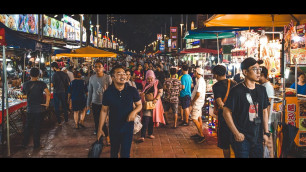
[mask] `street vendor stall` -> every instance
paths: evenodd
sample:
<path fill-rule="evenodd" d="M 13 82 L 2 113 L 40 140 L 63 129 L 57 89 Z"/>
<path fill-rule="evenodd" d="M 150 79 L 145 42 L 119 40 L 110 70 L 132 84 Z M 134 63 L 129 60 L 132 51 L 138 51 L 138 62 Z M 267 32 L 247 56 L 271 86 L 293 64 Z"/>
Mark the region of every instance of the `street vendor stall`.
<path fill-rule="evenodd" d="M 296 86 L 297 84 L 298 68 L 306 67 L 306 62 L 305 58 L 306 54 L 305 39 L 305 24 L 296 26 L 295 27 L 292 21 L 288 24 L 284 26 L 284 63 L 285 69 L 283 69 L 288 71 L 290 67 L 294 67 L 295 73 L 294 82 Z M 298 94 L 297 90 L 297 86 L 294 88 L 286 88 L 284 96 L 286 100 L 285 113 L 285 122 L 299 129 L 294 139 L 296 151 L 301 148 L 305 148 L 306 144 L 306 93 Z M 303 70 L 299 72 L 304 72 Z"/>
<path fill-rule="evenodd" d="M 64 53 L 56 54 L 56 57 L 73 57 L 90 58 L 116 58 L 117 56 L 117 54 L 112 52 L 105 51 L 100 49 L 89 46 L 85 47 L 83 47 L 78 49 L 72 50 L 71 53 Z M 107 67 L 108 65 L 108 59 L 107 61 Z"/>

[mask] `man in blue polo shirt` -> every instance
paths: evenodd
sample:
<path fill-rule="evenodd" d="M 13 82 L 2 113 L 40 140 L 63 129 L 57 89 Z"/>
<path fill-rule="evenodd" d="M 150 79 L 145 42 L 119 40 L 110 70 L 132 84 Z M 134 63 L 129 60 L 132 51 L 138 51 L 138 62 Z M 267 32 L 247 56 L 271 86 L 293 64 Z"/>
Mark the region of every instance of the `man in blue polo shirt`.
<path fill-rule="evenodd" d="M 124 69 L 120 66 L 114 66 L 110 72 L 112 83 L 104 93 L 102 101 L 102 108 L 100 118 L 99 126 L 97 136 L 97 140 L 102 136 L 106 136 L 102 130 L 107 114 L 109 114 L 109 133 L 111 146 L 110 153 L 110 158 L 118 158 L 118 154 L 120 149 L 120 158 L 129 158 L 133 135 L 134 124 L 134 120 L 137 113 L 141 111 L 142 107 L 141 99 L 138 92 L 136 88 L 129 86 L 125 84 L 126 80 L 126 75 Z M 133 109 L 133 103 L 137 106 Z"/>

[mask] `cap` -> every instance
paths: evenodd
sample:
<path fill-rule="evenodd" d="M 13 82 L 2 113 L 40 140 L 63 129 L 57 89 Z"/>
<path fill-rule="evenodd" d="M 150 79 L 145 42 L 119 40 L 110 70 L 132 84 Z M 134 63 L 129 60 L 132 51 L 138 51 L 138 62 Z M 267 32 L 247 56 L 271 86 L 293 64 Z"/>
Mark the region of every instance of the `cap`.
<path fill-rule="evenodd" d="M 201 68 L 196 68 L 196 72 L 201 75 L 205 74 L 204 73 L 204 70 Z"/>
<path fill-rule="evenodd" d="M 67 69 L 68 68 L 64 67 L 60 70 L 63 71 Z"/>
<path fill-rule="evenodd" d="M 249 58 L 244 59 L 242 63 L 241 64 L 241 70 L 246 69 L 247 69 L 251 66 L 255 65 L 255 64 L 259 62 L 257 61 L 253 58 L 251 57 L 247 57 Z"/>

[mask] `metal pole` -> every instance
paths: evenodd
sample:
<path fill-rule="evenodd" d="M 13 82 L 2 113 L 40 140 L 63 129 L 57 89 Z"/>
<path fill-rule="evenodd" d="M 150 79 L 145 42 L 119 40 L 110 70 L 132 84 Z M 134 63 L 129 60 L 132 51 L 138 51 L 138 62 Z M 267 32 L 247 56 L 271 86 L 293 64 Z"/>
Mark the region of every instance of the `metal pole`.
<path fill-rule="evenodd" d="M 217 47 L 218 55 L 217 60 L 217 64 L 219 64 L 219 47 L 218 36 L 218 32 L 217 35 Z"/>
<path fill-rule="evenodd" d="M 26 82 L 25 81 L 25 61 L 27 56 L 25 52 L 24 56 L 24 60 L 23 71 L 23 81 L 22 79 L 23 82 L 22 83 Z"/>
<path fill-rule="evenodd" d="M 8 102 L 8 93 L 7 76 L 7 72 L 6 61 L 5 50 L 5 46 L 3 46 L 3 62 L 4 78 L 2 79 L 6 80 L 4 82 L 4 86 L 3 86 L 4 88 L 5 102 L 2 102 L 3 104 L 5 103 L 6 105 L 6 113 L 7 129 L 7 138 L 8 156 L 10 156 L 10 139 L 9 124 L 9 120 L 8 111 L 9 107 Z M 3 112 L 2 115 L 4 114 Z"/>

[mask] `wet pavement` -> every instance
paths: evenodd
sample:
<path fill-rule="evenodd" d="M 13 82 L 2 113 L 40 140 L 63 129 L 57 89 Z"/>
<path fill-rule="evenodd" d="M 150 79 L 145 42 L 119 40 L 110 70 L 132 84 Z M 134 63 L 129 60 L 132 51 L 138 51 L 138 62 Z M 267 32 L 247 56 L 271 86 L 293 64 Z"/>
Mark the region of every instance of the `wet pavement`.
<path fill-rule="evenodd" d="M 41 144 L 46 147 L 38 149 L 33 149 L 32 137 L 28 146 L 25 150 L 20 147 L 21 141 L 23 136 L 22 135 L 15 134 L 11 136 L 10 153 L 9 157 L 7 155 L 7 144 L 1 145 L 0 157 L 18 158 L 87 158 L 88 152 L 92 143 L 96 140 L 96 135 L 94 135 L 94 123 L 92 114 L 86 115 L 84 124 L 87 128 L 74 129 L 74 124 L 73 115 L 69 113 L 69 122 L 57 126 L 54 114 L 52 114 L 50 119 L 45 119 L 42 124 L 41 133 Z M 211 131 L 206 123 L 203 126 L 206 137 L 206 141 L 202 143 L 197 143 L 189 137 L 197 132 L 196 126 L 191 121 L 189 126 L 179 126 L 174 129 L 171 127 L 173 123 L 172 116 L 173 115 L 169 114 L 169 126 L 154 127 L 154 133 L 155 139 L 146 138 L 144 142 L 137 144 L 137 140 L 140 136 L 140 132 L 134 135 L 131 150 L 131 158 L 223 158 L 222 150 L 216 146 L 217 144 L 217 140 L 216 133 Z M 101 158 L 110 158 L 110 146 L 104 146 L 101 154 Z"/>
<path fill-rule="evenodd" d="M 11 136 L 10 153 L 9 157 L 7 155 L 7 144 L 1 145 L 0 157 L 5 158 L 86 158 L 91 145 L 96 139 L 96 135 L 94 135 L 94 123 L 92 114 L 86 115 L 84 124 L 87 128 L 74 129 L 74 124 L 73 115 L 69 113 L 69 121 L 58 126 L 56 123 L 55 115 L 51 113 L 51 118 L 43 120 L 41 131 L 41 144 L 46 147 L 38 149 L 33 149 L 32 137 L 28 146 L 25 150 L 20 147 L 22 138 L 22 134 L 15 134 Z M 173 123 L 173 116 L 169 114 L 168 119 L 170 124 L 167 126 L 154 127 L 154 133 L 155 139 L 145 138 L 145 141 L 141 143 L 137 143 L 137 139 L 140 137 L 140 132 L 134 135 L 131 150 L 131 158 L 223 158 L 223 153 L 221 149 L 217 147 L 217 139 L 216 132 L 208 127 L 208 123 L 204 122 L 203 127 L 206 139 L 203 143 L 197 143 L 189 137 L 197 133 L 196 127 L 191 121 L 189 126 L 179 126 L 174 129 L 171 127 Z M 110 158 L 110 146 L 104 146 L 100 158 Z M 293 154 L 289 157 L 295 157 Z"/>

